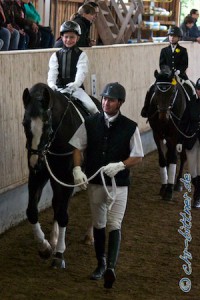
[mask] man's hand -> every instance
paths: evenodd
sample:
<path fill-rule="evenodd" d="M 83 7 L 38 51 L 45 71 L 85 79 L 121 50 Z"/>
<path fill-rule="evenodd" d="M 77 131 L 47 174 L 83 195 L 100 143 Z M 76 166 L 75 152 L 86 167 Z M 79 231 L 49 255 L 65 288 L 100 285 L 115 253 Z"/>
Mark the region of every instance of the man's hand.
<path fill-rule="evenodd" d="M 87 189 L 88 181 L 87 177 L 82 171 L 80 166 L 77 166 L 73 168 L 73 172 L 74 180 L 75 184 L 79 184 L 82 183 L 82 185 L 80 185 L 80 188 L 84 190 L 86 190 Z"/>
<path fill-rule="evenodd" d="M 121 160 L 120 162 L 114 163 L 110 163 L 104 167 L 103 171 L 104 171 L 106 175 L 112 178 L 113 177 L 120 171 L 125 169 L 125 166 Z"/>
<path fill-rule="evenodd" d="M 182 144 L 177 144 L 176 147 L 177 152 L 180 152 L 178 153 L 182 152 Z"/>

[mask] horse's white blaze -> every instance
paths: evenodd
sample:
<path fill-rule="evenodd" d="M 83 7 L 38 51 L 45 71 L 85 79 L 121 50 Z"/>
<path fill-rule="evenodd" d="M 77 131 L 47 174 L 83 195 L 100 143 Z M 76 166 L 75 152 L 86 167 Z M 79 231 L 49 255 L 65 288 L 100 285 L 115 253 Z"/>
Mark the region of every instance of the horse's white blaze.
<path fill-rule="evenodd" d="M 31 148 L 35 150 L 37 150 L 39 145 L 42 134 L 43 127 L 43 123 L 41 119 L 40 118 L 36 118 L 31 120 L 31 131 L 33 136 Z M 32 156 L 31 154 L 30 163 L 31 167 L 33 167 L 34 168 L 37 163 L 38 159 L 38 155 L 34 154 Z"/>

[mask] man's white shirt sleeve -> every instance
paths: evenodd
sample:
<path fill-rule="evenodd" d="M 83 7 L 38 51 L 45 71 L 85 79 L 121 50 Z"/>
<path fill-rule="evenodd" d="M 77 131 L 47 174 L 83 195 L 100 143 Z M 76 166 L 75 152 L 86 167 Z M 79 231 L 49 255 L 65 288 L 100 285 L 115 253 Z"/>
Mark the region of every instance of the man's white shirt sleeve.
<path fill-rule="evenodd" d="M 143 149 L 140 135 L 138 127 L 136 127 L 136 129 L 132 137 L 131 136 L 130 145 L 130 157 L 144 157 Z"/>
<path fill-rule="evenodd" d="M 70 140 L 69 143 L 73 146 L 81 151 L 84 151 L 86 149 L 87 145 L 87 134 L 84 122 L 78 129 Z"/>

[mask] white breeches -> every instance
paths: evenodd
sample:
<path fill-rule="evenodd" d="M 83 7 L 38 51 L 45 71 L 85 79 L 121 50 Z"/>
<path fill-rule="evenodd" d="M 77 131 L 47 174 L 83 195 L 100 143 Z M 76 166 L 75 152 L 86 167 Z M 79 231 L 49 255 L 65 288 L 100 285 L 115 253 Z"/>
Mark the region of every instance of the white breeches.
<path fill-rule="evenodd" d="M 177 78 L 177 80 L 182 86 L 188 96 L 189 100 L 190 100 L 189 96 L 186 91 L 183 85 L 185 83 L 189 86 L 192 91 L 193 95 L 197 95 L 196 92 L 195 88 L 189 79 L 185 80 L 179 77 L 179 76 L 175 77 Z"/>
<path fill-rule="evenodd" d="M 99 111 L 98 109 L 92 100 L 82 88 L 78 88 L 73 94 L 74 97 L 79 99 L 82 103 L 88 110 L 91 114 L 94 114 L 98 112 Z"/>
<path fill-rule="evenodd" d="M 128 187 L 126 186 L 121 187 L 117 187 L 116 194 L 116 199 L 113 204 L 109 211 L 106 204 L 107 195 L 103 186 L 94 184 L 89 184 L 88 189 L 88 193 L 90 201 L 91 212 L 92 216 L 93 226 L 98 229 L 103 228 L 107 226 L 109 232 L 115 230 L 120 229 L 121 225 L 124 215 L 126 207 L 127 201 L 128 191 Z M 107 186 L 109 193 L 113 191 L 111 186 Z"/>
<path fill-rule="evenodd" d="M 200 144 L 198 138 L 192 149 L 190 150 L 186 150 L 187 159 L 188 169 L 190 174 L 192 178 L 195 178 L 196 176 L 200 176 Z"/>

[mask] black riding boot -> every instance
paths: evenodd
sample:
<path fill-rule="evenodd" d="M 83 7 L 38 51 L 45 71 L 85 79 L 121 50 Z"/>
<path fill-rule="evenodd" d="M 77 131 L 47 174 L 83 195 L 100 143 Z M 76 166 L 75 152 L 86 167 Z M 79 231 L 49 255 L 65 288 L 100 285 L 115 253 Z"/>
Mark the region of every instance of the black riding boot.
<path fill-rule="evenodd" d="M 193 202 L 193 208 L 198 208 L 199 210 L 200 206 L 200 176 L 196 176 L 198 177 L 192 178 L 192 182 L 194 186 Z"/>
<path fill-rule="evenodd" d="M 116 278 L 115 272 L 115 268 L 117 261 L 119 253 L 120 244 L 121 240 L 121 231 L 119 230 L 114 230 L 109 233 L 108 248 L 107 267 L 107 268 L 104 275 L 104 287 L 107 288 L 112 288 L 112 286 Z"/>
<path fill-rule="evenodd" d="M 106 265 L 105 248 L 105 237 L 106 239 L 105 232 L 105 228 L 99 229 L 94 228 L 94 244 L 95 248 L 96 256 L 98 263 L 97 267 L 92 274 L 90 278 L 92 280 L 99 280 L 103 278 L 104 273 L 106 269 Z"/>

